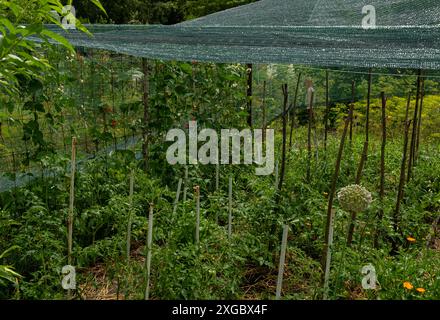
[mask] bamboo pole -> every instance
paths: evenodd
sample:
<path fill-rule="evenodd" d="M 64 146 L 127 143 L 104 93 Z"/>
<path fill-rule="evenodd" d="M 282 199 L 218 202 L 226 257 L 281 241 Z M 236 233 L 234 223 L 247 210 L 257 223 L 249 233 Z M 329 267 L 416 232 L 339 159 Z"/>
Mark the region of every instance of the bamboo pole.
<path fill-rule="evenodd" d="M 288 232 L 289 228 L 287 224 L 283 226 L 283 232 L 282 239 L 280 257 L 279 263 L 279 267 L 277 281 L 276 296 L 276 300 L 280 300 L 281 296 L 282 287 L 284 271 L 287 246 L 287 244 Z"/>
<path fill-rule="evenodd" d="M 324 271 L 327 267 L 328 255 L 328 248 L 330 244 L 331 228 L 334 219 L 333 204 L 334 199 L 340 170 L 341 162 L 343 154 L 344 146 L 350 122 L 353 115 L 353 104 L 351 104 L 349 112 L 347 117 L 345 120 L 344 130 L 342 135 L 338 153 L 335 168 L 334 174 L 332 179 L 331 190 L 329 196 L 327 211 L 327 220 L 326 224 L 325 237 L 326 241 L 323 252 L 323 257 L 322 262 Z"/>
<path fill-rule="evenodd" d="M 149 300 L 150 286 L 151 267 L 152 247 L 153 224 L 153 208 L 154 210 L 153 204 L 150 204 L 149 209 L 148 226 L 147 247 L 146 272 L 147 270 L 147 281 L 145 295 L 145 300 Z"/>
<path fill-rule="evenodd" d="M 127 263 L 128 263 L 130 259 L 131 239 L 132 219 L 133 209 L 133 202 L 134 182 L 134 171 L 132 170 L 130 175 L 129 190 L 129 213 L 127 229 L 127 236 L 126 251 L 126 255 Z"/>
<path fill-rule="evenodd" d="M 331 258 L 333 242 L 334 226 L 334 221 L 335 211 L 336 210 L 332 209 L 332 218 L 329 230 L 329 233 L 328 244 L 326 248 L 326 257 L 324 275 L 324 289 L 323 300 L 328 300 L 329 284 L 330 276 Z"/>
<path fill-rule="evenodd" d="M 293 104 L 292 113 L 291 124 L 289 142 L 289 149 L 290 151 L 292 147 L 293 131 L 295 124 L 296 113 L 297 105 L 297 100 L 300 82 L 301 77 L 302 73 L 299 73 L 295 91 L 294 99 Z"/>
<path fill-rule="evenodd" d="M 231 239 L 232 233 L 232 200 L 233 202 L 232 195 L 232 177 L 229 177 L 228 200 L 229 198 L 228 209 L 228 239 Z"/>
<path fill-rule="evenodd" d="M 281 171 L 279 183 L 278 188 L 279 191 L 281 191 L 283 182 L 284 180 L 286 161 L 286 151 L 287 129 L 287 116 L 288 94 L 288 85 L 284 84 L 282 87 L 283 94 L 284 98 L 283 109 L 283 128 L 282 135 L 283 133 L 282 144 L 282 154 Z"/>
<path fill-rule="evenodd" d="M 194 188 L 195 192 L 196 202 L 196 223 L 195 238 L 196 244 L 199 244 L 200 238 L 200 188 L 199 186 L 195 186 Z"/>
<path fill-rule="evenodd" d="M 275 166 L 275 171 L 274 169 L 275 177 L 275 189 L 278 190 L 279 180 L 279 166 L 278 161 L 276 161 Z"/>

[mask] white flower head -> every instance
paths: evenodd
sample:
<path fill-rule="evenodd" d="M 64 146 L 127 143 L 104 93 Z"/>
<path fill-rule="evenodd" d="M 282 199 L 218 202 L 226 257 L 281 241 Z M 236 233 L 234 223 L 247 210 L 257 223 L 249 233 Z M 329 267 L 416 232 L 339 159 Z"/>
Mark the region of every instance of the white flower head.
<path fill-rule="evenodd" d="M 340 205 L 345 211 L 350 212 L 354 212 L 358 213 L 364 211 L 368 208 L 372 201 L 372 196 L 370 192 L 362 186 L 354 184 L 355 185 L 350 185 L 343 188 L 337 194 Z"/>

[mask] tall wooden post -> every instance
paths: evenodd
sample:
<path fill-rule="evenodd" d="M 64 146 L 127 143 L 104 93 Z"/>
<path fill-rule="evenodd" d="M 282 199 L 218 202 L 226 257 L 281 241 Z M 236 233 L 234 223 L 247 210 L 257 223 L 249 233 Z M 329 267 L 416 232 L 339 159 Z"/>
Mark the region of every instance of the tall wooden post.
<path fill-rule="evenodd" d="M 351 104 L 349 112 L 347 117 L 345 121 L 344 130 L 342 135 L 338 153 L 331 185 L 331 190 L 329 194 L 328 204 L 327 211 L 327 217 L 325 235 L 325 241 L 326 241 L 323 252 L 323 256 L 322 260 L 323 270 L 326 270 L 327 266 L 328 255 L 329 253 L 328 248 L 331 242 L 331 227 L 333 223 L 334 216 L 333 205 L 337 184 L 338 179 L 340 171 L 341 162 L 343 154 L 344 146 L 350 122 L 353 115 L 353 104 Z"/>
<path fill-rule="evenodd" d="M 143 74 L 142 89 L 143 93 L 142 97 L 143 105 L 142 133 L 143 144 L 142 145 L 142 152 L 144 164 L 144 171 L 146 172 L 148 169 L 148 159 L 149 151 L 148 153 L 149 145 L 149 118 L 150 114 L 149 109 L 149 66 L 147 58 L 142 58 L 142 68 Z"/>
<path fill-rule="evenodd" d="M 232 203 L 233 199 L 232 198 L 232 177 L 229 177 L 228 199 L 228 239 L 231 239 L 232 233 Z"/>
<path fill-rule="evenodd" d="M 419 153 L 420 139 L 421 129 L 421 125 L 423 112 L 423 108 L 425 92 L 425 81 L 423 77 L 421 87 L 421 94 L 419 111 L 418 118 L 417 131 L 416 138 L 415 157 L 415 162 L 417 161 Z"/>
<path fill-rule="evenodd" d="M 262 140 L 263 144 L 265 144 L 266 138 L 267 119 L 266 108 L 266 81 L 264 81 L 263 84 L 263 90 L 262 109 L 262 119 L 263 117 L 262 126 L 263 131 L 262 134 Z"/>
<path fill-rule="evenodd" d="M 325 79 L 326 85 L 326 106 L 324 120 L 324 131 L 325 129 L 324 138 L 324 149 L 326 152 L 327 148 L 328 132 L 329 128 L 328 124 L 329 120 L 330 107 L 329 102 L 329 72 L 330 71 L 326 70 L 326 81 Z"/>
<path fill-rule="evenodd" d="M 74 192 L 75 186 L 74 181 L 75 183 L 76 161 L 76 147 L 77 141 L 76 137 L 72 138 L 71 161 L 71 174 L 70 185 L 69 206 L 68 229 L 68 264 L 71 265 L 72 263 L 72 258 L 73 236 L 73 230 L 74 208 Z"/>
<path fill-rule="evenodd" d="M 196 221 L 195 240 L 196 244 L 199 244 L 200 238 L 200 188 L 199 186 L 195 186 L 194 188 L 196 201 Z"/>
<path fill-rule="evenodd" d="M 149 300 L 150 286 L 151 268 L 152 246 L 153 223 L 153 204 L 150 204 L 149 210 L 148 225 L 147 246 L 147 258 L 145 264 L 146 262 L 147 281 L 145 293 L 145 300 Z"/>
<path fill-rule="evenodd" d="M 312 144 L 311 140 L 313 115 L 313 106 L 314 92 L 310 90 L 310 99 L 308 109 L 308 113 L 309 117 L 308 122 L 308 127 L 307 146 L 308 156 L 307 171 L 306 175 L 307 177 L 307 181 L 310 181 L 311 175 L 311 171 L 312 151 Z"/>
<path fill-rule="evenodd" d="M 300 82 L 302 73 L 299 73 L 298 76 L 295 92 L 293 104 L 292 109 L 292 113 L 291 124 L 289 142 L 289 151 L 292 147 L 292 141 L 293 131 L 295 124 L 296 113 L 297 105 L 297 100 Z"/>
<path fill-rule="evenodd" d="M 374 240 L 374 247 L 378 249 L 379 243 L 379 233 L 380 223 L 384 215 L 384 209 L 383 211 L 384 206 L 385 188 L 385 160 L 386 142 L 387 138 L 386 133 L 386 107 L 384 102 L 385 100 L 384 93 L 382 92 L 382 138 L 381 151 L 380 174 L 380 192 L 379 190 L 380 204 L 379 216 L 378 218 Z M 407 109 L 407 115 L 411 96 L 411 94 L 409 94 Z"/>
<path fill-rule="evenodd" d="M 414 160 L 416 145 L 416 137 L 418 121 L 419 104 L 420 100 L 421 82 L 421 76 L 422 72 L 419 68 L 417 79 L 417 83 L 416 102 L 415 106 L 413 119 L 412 124 L 412 131 L 410 147 L 409 154 L 409 162 L 408 167 L 407 182 L 409 182 L 412 176 L 412 171 L 414 164 Z"/>
<path fill-rule="evenodd" d="M 283 107 L 283 128 L 282 149 L 282 156 L 281 171 L 279 183 L 278 190 L 281 191 L 283 182 L 284 180 L 286 161 L 286 151 L 287 129 L 287 115 L 288 93 L 288 85 L 286 84 L 285 83 L 282 87 L 283 94 L 284 98 Z"/>
<path fill-rule="evenodd" d="M 281 296 L 282 287 L 284 271 L 285 264 L 285 260 L 287 248 L 288 228 L 289 230 L 289 228 L 287 224 L 283 226 L 283 232 L 282 239 L 280 257 L 279 264 L 279 268 L 277 280 L 276 295 L 276 300 L 280 300 Z"/>
<path fill-rule="evenodd" d="M 251 128 L 253 125 L 253 119 L 252 100 L 253 90 L 252 86 L 253 78 L 253 66 L 252 64 L 248 64 L 246 65 L 247 79 L 247 99 L 248 119 L 248 124 Z"/>
<path fill-rule="evenodd" d="M 128 263 L 130 259 L 131 243 L 131 237 L 132 223 L 133 207 L 133 203 L 134 183 L 134 171 L 131 171 L 129 182 L 129 213 L 127 229 L 127 236 L 126 251 L 126 255 L 127 263 Z"/>

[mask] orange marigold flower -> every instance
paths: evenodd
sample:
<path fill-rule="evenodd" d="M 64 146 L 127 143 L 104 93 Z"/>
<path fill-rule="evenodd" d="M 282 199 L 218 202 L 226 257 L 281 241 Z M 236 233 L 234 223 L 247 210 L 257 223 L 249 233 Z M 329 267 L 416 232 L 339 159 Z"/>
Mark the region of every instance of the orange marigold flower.
<path fill-rule="evenodd" d="M 410 236 L 408 236 L 407 238 L 407 242 L 408 241 L 412 243 L 416 242 L 416 239 Z"/>
<path fill-rule="evenodd" d="M 424 293 L 427 291 L 423 288 L 417 288 L 416 291 L 420 293 Z"/>
<path fill-rule="evenodd" d="M 412 290 L 414 288 L 412 284 L 411 283 L 407 281 L 408 282 L 404 282 L 403 284 L 404 288 L 408 290 Z"/>

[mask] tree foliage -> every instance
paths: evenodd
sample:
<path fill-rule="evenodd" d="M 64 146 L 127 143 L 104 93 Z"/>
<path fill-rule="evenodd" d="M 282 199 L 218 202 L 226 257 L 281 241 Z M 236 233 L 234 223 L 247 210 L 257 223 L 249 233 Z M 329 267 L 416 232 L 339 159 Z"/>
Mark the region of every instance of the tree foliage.
<path fill-rule="evenodd" d="M 12 93 L 19 90 L 20 82 L 25 79 L 40 79 L 44 77 L 44 73 L 51 70 L 51 66 L 38 49 L 41 45 L 31 40 L 30 37 L 38 38 L 44 43 L 49 43 L 49 41 L 54 41 L 73 51 L 73 48 L 65 38 L 51 31 L 44 27 L 44 23 L 53 23 L 62 28 L 62 25 L 53 14 L 54 11 L 60 15 L 66 15 L 63 11 L 63 4 L 58 0 L 0 0 L 0 91 L 8 93 Z M 90 0 L 91 3 L 105 14 L 105 12 L 98 0 Z M 86 33 L 87 31 L 78 20 L 76 27 Z"/>
<path fill-rule="evenodd" d="M 128 0 L 124 1 L 110 0 L 101 0 L 102 4 L 107 9 L 108 17 L 90 3 L 86 2 L 78 2 L 76 5 L 78 15 L 86 21 L 93 23 L 103 22 L 119 24 L 133 23 L 170 24 L 174 24 L 186 20 L 202 16 L 229 8 L 256 1 L 254 0 L 180 0 Z"/>

